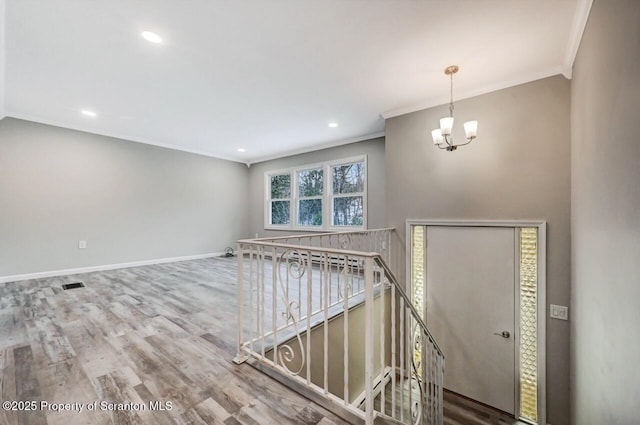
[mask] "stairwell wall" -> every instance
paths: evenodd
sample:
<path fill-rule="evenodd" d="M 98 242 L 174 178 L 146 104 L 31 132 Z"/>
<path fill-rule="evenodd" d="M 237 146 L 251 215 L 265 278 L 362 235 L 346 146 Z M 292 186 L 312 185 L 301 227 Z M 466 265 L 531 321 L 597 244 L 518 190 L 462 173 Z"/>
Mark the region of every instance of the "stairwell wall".
<path fill-rule="evenodd" d="M 512 220 L 547 220 L 547 301 L 554 304 L 570 305 L 570 82 L 561 76 L 555 76 L 456 102 L 454 137 L 463 140 L 462 123 L 471 119 L 479 120 L 478 140 L 453 152 L 436 149 L 431 140 L 430 130 L 438 126 L 439 118 L 448 115 L 447 105 L 436 107 L 388 119 L 386 123 L 386 203 L 386 225 L 398 229 L 401 265 L 405 255 L 405 224 L 407 219 Z M 568 425 L 569 419 L 569 322 L 547 318 L 547 420 L 552 425 Z"/>

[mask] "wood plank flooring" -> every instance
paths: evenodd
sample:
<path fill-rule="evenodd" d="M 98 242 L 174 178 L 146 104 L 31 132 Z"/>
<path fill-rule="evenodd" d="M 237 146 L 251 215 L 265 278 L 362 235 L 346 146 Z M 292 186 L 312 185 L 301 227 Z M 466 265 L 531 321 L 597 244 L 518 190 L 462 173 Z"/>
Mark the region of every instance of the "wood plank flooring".
<path fill-rule="evenodd" d="M 347 423 L 338 417 L 248 365 L 235 365 L 230 361 L 235 354 L 236 324 L 236 259 L 214 258 L 191 261 L 0 284 L 0 401 L 35 401 L 38 408 L 32 411 L 0 409 L 0 425 L 169 425 L 308 424 L 329 425 Z M 488 425 L 516 423 L 467 400 L 446 396 L 445 401 L 445 425 Z M 62 291 L 62 284 L 83 281 L 86 287 Z M 72 410 L 53 410 L 53 405 L 63 403 Z M 41 409 L 43 401 L 50 404 L 49 408 Z M 159 403 L 154 410 L 149 403 Z"/>
<path fill-rule="evenodd" d="M 452 392 L 445 391 L 444 396 L 444 425 L 527 425 L 517 420 L 503 412 L 481 404 Z"/>
<path fill-rule="evenodd" d="M 269 424 L 344 424 L 344 421 L 248 365 L 235 365 L 230 361 L 235 354 L 236 322 L 236 259 L 214 258 L 209 259 L 8 283 L 0 286 L 0 401 L 35 401 L 40 408 L 40 402 L 77 404 L 74 411 L 55 411 L 50 408 L 25 411 L 0 409 L 0 425 L 43 425 L 94 424 L 98 425 Z M 62 291 L 62 284 L 83 281 L 87 287 Z M 150 408 L 149 402 L 159 402 L 163 410 Z M 88 410 L 96 400 L 96 409 Z"/>

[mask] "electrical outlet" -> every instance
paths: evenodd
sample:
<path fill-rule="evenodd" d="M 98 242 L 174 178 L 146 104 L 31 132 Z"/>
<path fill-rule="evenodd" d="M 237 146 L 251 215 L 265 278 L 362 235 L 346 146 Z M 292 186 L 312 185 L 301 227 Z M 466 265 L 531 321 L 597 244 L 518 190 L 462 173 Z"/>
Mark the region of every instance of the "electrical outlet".
<path fill-rule="evenodd" d="M 562 320 L 568 320 L 568 307 L 566 306 L 562 306 L 550 304 L 550 317 Z"/>
<path fill-rule="evenodd" d="M 79 240 L 78 244 L 78 248 L 81 249 L 85 249 L 87 248 L 87 244 L 86 240 Z"/>

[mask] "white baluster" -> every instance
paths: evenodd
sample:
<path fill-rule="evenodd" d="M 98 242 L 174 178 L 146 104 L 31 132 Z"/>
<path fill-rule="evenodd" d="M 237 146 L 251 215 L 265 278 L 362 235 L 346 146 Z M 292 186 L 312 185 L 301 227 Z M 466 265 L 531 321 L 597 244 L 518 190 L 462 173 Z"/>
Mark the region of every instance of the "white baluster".
<path fill-rule="evenodd" d="M 373 425 L 374 417 L 373 391 L 374 367 L 374 295 L 373 268 L 373 258 L 367 257 L 365 260 L 365 325 L 365 414 L 365 423 L 368 425 Z"/>
<path fill-rule="evenodd" d="M 348 256 L 344 255 L 343 282 L 343 297 L 344 337 L 344 356 L 343 360 L 344 366 L 344 372 L 343 376 L 344 382 L 344 387 L 343 394 L 344 404 L 347 405 L 350 403 L 349 396 L 349 327 L 348 320 L 349 316 L 348 299 L 349 301 L 348 292 L 348 279 L 347 272 Z"/>
<path fill-rule="evenodd" d="M 235 361 L 238 363 L 242 361 L 243 355 L 242 349 L 243 341 L 243 288 L 244 284 L 243 275 L 243 264 L 241 255 L 243 251 L 242 244 L 238 244 L 238 293 L 237 297 L 238 311 L 237 348 L 237 353 Z"/>
<path fill-rule="evenodd" d="M 311 251 L 308 251 L 307 270 L 307 306 L 306 313 L 307 317 L 306 324 L 306 353 L 307 366 L 306 371 L 307 385 L 311 385 L 311 330 L 312 296 L 312 270 L 311 257 L 312 259 Z"/>
<path fill-rule="evenodd" d="M 385 378 L 384 374 L 385 368 L 385 354 L 386 350 L 385 343 L 385 335 L 386 307 L 385 298 L 384 275 L 379 273 L 380 283 L 379 287 L 380 295 L 380 365 L 381 389 L 381 405 L 380 410 L 384 415 L 385 411 Z M 366 286 L 366 279 L 365 284 Z"/>
<path fill-rule="evenodd" d="M 392 399 L 391 413 L 393 418 L 396 418 L 396 376 L 397 372 L 396 347 L 396 311 L 395 288 L 392 287 L 391 294 L 391 333 L 392 331 L 391 340 L 391 351 L 392 379 L 391 395 Z"/>
<path fill-rule="evenodd" d="M 329 291 L 331 284 L 331 277 L 329 265 L 329 254 L 325 253 L 323 257 L 324 259 L 324 270 L 326 278 L 324 282 L 323 292 L 324 291 L 324 329 L 324 347 L 323 345 L 324 353 L 324 368 L 323 366 L 324 374 L 324 392 L 326 396 L 329 393 L 328 388 L 328 383 L 329 357 L 328 353 L 329 337 L 329 318 L 328 314 L 329 310 L 329 298 L 330 296 Z"/>

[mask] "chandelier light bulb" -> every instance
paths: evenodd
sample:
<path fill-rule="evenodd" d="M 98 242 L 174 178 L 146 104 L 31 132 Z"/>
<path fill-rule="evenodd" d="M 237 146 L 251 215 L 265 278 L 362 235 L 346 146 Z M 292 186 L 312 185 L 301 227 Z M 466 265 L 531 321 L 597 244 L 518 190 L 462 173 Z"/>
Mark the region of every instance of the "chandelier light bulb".
<path fill-rule="evenodd" d="M 454 117 L 445 117 L 440 119 L 440 128 L 442 135 L 447 136 L 451 135 L 452 130 L 454 121 Z"/>
<path fill-rule="evenodd" d="M 435 129 L 431 131 L 432 135 L 433 141 L 435 145 L 439 145 L 439 144 L 443 143 L 443 138 L 442 133 L 440 129 Z"/>
<path fill-rule="evenodd" d="M 464 123 L 465 134 L 467 139 L 474 139 L 477 135 L 477 129 L 478 121 L 473 120 L 475 121 L 469 121 Z"/>

